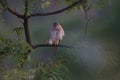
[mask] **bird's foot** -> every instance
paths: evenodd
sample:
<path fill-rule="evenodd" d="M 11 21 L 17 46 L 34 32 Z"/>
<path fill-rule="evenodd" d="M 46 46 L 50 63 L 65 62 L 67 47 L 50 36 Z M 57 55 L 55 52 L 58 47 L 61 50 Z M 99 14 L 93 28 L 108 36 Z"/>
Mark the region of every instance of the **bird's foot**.
<path fill-rule="evenodd" d="M 52 44 L 56 47 L 60 44 Z"/>
<path fill-rule="evenodd" d="M 53 45 L 47 40 L 45 40 L 44 43 L 48 45 Z"/>

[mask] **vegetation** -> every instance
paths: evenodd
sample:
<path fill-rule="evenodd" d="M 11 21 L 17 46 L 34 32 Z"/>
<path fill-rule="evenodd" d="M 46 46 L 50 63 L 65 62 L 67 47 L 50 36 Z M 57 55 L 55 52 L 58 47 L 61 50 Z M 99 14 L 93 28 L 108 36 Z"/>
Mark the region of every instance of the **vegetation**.
<path fill-rule="evenodd" d="M 89 18 L 88 13 L 91 10 L 95 8 L 98 8 L 103 6 L 105 2 L 104 0 L 100 0 L 96 3 L 91 0 L 63 0 L 65 1 L 57 0 L 22 0 L 23 4 L 23 9 L 22 13 L 20 13 L 12 9 L 9 5 L 8 0 L 0 0 L 0 12 L 7 11 L 11 13 L 18 18 L 19 18 L 20 23 L 24 26 L 20 27 L 18 27 L 14 28 L 11 34 L 16 33 L 17 36 L 12 39 L 7 36 L 0 35 L 0 58 L 7 59 L 5 58 L 10 56 L 14 57 L 16 59 L 15 64 L 16 62 L 16 66 L 15 68 L 5 72 L 1 74 L 0 79 L 5 80 L 70 80 L 70 77 L 68 77 L 69 71 L 67 68 L 67 67 L 66 63 L 70 61 L 68 58 L 72 56 L 66 57 L 67 55 L 57 56 L 54 61 L 49 62 L 51 63 L 46 63 L 42 62 L 34 64 L 35 65 L 31 68 L 27 70 L 24 70 L 23 67 L 25 64 L 26 60 L 30 59 L 30 53 L 31 53 L 38 48 L 43 47 L 56 47 L 55 45 L 40 44 L 34 45 L 32 42 L 29 29 L 29 19 L 31 19 L 33 17 L 43 16 L 54 15 L 65 11 L 70 14 L 73 10 L 79 10 L 83 11 L 85 19 L 84 28 L 85 26 L 85 36 L 86 38 L 88 24 L 91 18 Z M 51 11 L 49 11 L 45 13 L 40 11 L 42 8 L 42 10 L 48 8 L 46 7 L 50 7 L 51 4 L 57 6 L 61 5 L 62 3 L 66 3 L 64 4 L 68 6 L 59 10 Z M 60 44 L 62 45 L 58 45 L 57 47 L 66 48 L 73 48 L 70 46 Z M 25 40 L 23 39 L 23 35 L 25 35 Z M 33 11 L 35 10 L 36 12 Z M 2 14 L 1 15 L 2 17 Z"/>

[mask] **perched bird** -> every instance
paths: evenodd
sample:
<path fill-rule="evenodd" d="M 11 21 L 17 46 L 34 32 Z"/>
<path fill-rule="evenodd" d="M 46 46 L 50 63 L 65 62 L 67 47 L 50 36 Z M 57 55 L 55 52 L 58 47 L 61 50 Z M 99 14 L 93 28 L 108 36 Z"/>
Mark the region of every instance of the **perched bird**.
<path fill-rule="evenodd" d="M 49 29 L 49 31 L 50 37 L 48 41 L 47 42 L 46 40 L 47 44 L 53 45 L 51 44 L 58 45 L 60 41 L 61 40 L 64 38 L 62 37 L 66 35 L 65 34 L 64 30 L 60 24 L 61 23 L 56 22 L 55 21 Z"/>

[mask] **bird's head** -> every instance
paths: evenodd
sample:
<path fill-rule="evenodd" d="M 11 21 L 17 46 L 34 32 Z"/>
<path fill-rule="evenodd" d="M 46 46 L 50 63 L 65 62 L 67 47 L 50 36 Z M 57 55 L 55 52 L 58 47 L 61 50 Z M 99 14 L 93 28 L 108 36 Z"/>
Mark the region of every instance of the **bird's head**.
<path fill-rule="evenodd" d="M 55 22 L 53 23 L 53 27 L 55 30 L 59 30 L 60 27 L 58 26 L 61 25 L 57 22 Z"/>

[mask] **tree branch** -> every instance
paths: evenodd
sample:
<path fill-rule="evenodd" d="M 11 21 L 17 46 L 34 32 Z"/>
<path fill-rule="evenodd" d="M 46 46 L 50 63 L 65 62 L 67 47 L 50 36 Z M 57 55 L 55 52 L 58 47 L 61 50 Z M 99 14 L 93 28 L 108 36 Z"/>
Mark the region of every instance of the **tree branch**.
<path fill-rule="evenodd" d="M 29 25 L 28 18 L 26 16 L 24 19 L 24 24 L 23 22 L 24 29 L 26 40 L 27 43 L 31 46 L 32 46 L 32 44 L 30 36 Z"/>
<path fill-rule="evenodd" d="M 25 6 L 24 4 L 25 10 L 24 16 L 25 15 L 27 15 L 28 9 L 28 0 L 25 0 Z"/>
<path fill-rule="evenodd" d="M 34 50 L 35 49 L 41 47 L 56 47 L 69 48 L 74 48 L 72 46 L 64 45 L 60 44 L 56 46 L 57 45 L 53 45 L 43 44 L 39 44 L 37 45 L 33 45 Z"/>
<path fill-rule="evenodd" d="M 16 12 L 8 7 L 8 8 L 6 9 L 14 15 L 18 17 L 19 18 L 23 18 L 23 15 L 20 14 Z"/>
<path fill-rule="evenodd" d="M 1 0 L 0 4 L 1 3 L 3 7 L 8 7 L 6 9 L 11 13 L 19 18 L 23 18 L 23 15 L 20 14 L 11 9 L 8 5 L 6 0 L 4 0 L 3 4 Z"/>
<path fill-rule="evenodd" d="M 67 7 L 56 11 L 44 13 L 39 13 L 31 14 L 27 17 L 29 17 L 42 16 L 45 16 L 57 14 L 65 11 L 71 8 L 76 5 L 81 3 L 83 0 L 77 0 L 79 1 L 75 2 Z"/>

